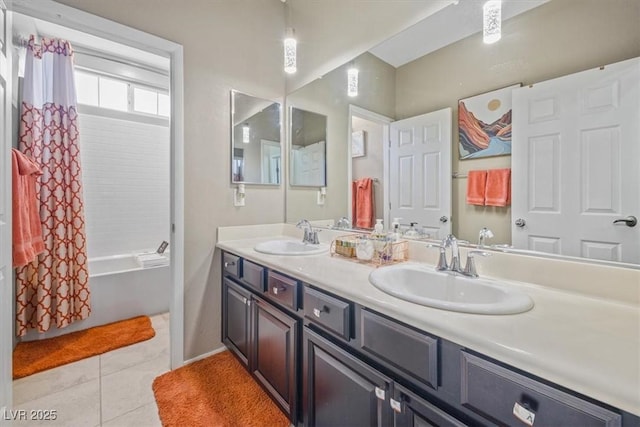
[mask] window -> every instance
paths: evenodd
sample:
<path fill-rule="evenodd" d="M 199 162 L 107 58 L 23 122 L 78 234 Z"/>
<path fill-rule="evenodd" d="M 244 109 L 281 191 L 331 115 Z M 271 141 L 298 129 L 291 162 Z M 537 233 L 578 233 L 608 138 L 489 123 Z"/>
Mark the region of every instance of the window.
<path fill-rule="evenodd" d="M 90 72 L 77 70 L 75 74 L 77 98 L 77 103 L 92 106 L 131 113 L 165 117 L 170 117 L 170 98 L 168 94 L 158 89 L 134 84 L 122 79 L 113 78 Z"/>

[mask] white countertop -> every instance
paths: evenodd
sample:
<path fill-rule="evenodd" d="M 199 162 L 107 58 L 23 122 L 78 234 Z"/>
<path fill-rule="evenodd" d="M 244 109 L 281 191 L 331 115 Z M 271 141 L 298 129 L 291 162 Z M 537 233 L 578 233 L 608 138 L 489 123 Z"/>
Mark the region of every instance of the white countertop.
<path fill-rule="evenodd" d="M 426 307 L 401 300 L 380 291 L 368 282 L 368 275 L 375 267 L 355 263 L 340 257 L 327 254 L 311 256 L 277 256 L 258 253 L 253 248 L 258 243 L 275 239 L 291 239 L 289 235 L 220 241 L 217 247 L 299 279 L 423 330 L 618 408 L 640 416 L 640 306 L 521 282 L 507 282 L 527 293 L 534 300 L 535 306 L 528 312 L 512 315 L 484 315 L 459 313 Z"/>

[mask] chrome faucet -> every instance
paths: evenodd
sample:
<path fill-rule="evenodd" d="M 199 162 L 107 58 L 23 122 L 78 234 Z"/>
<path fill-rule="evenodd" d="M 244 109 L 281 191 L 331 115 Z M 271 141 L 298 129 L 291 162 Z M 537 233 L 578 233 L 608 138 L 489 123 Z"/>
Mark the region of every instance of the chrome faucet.
<path fill-rule="evenodd" d="M 490 256 L 490 253 L 477 250 L 468 251 L 466 263 L 464 269 L 461 267 L 460 260 L 459 243 L 469 243 L 465 241 L 459 241 L 454 235 L 450 234 L 445 238 L 443 239 L 440 245 L 435 245 L 429 244 L 428 247 L 434 247 L 439 249 L 440 253 L 438 263 L 436 267 L 436 271 L 449 271 L 454 273 L 476 278 L 478 276 L 475 265 L 475 255 L 486 256 Z M 447 255 L 446 253 L 449 246 L 451 249 L 451 259 L 450 264 L 447 260 Z"/>
<path fill-rule="evenodd" d="M 335 226 L 334 227 L 334 228 L 339 229 L 346 229 L 351 227 L 351 224 L 348 218 L 344 216 L 337 221 Z"/>
<path fill-rule="evenodd" d="M 482 250 L 485 246 L 485 242 L 486 240 L 494 237 L 494 235 L 492 231 L 486 227 L 484 227 L 480 230 L 479 234 L 478 243 L 478 248 Z"/>
<path fill-rule="evenodd" d="M 319 243 L 318 234 L 318 230 L 314 230 L 308 220 L 304 219 L 299 221 L 296 225 L 297 228 L 304 228 L 303 243 L 309 244 L 313 244 L 318 245 Z"/>

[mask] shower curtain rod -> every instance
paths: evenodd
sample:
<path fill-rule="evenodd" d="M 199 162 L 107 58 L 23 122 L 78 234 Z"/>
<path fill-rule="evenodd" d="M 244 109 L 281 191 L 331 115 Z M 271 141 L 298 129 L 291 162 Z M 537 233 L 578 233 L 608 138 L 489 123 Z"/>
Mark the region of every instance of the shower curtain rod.
<path fill-rule="evenodd" d="M 169 76 L 170 75 L 169 71 L 125 59 L 86 47 L 80 44 L 72 43 L 73 51 L 78 54 L 85 55 L 107 60 L 125 65 L 132 66 L 148 71 L 165 76 Z M 13 37 L 13 45 L 22 48 L 27 48 L 30 39 L 21 36 Z M 39 43 L 39 40 L 42 36 L 36 36 L 36 43 Z M 43 36 L 45 37 L 53 38 L 49 36 Z"/>

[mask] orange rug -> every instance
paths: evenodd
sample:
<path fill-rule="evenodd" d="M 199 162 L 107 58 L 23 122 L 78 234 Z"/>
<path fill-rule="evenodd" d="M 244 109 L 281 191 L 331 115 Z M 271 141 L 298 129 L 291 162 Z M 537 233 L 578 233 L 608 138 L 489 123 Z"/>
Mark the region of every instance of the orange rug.
<path fill-rule="evenodd" d="M 286 427 L 290 425 L 288 418 L 275 404 L 229 351 L 225 351 L 164 374 L 154 380 L 153 389 L 163 426 L 216 427 L 261 427 Z"/>
<path fill-rule="evenodd" d="M 133 318 L 75 332 L 48 339 L 18 343 L 13 353 L 13 378 L 18 379 L 29 375 L 100 354 L 122 347 L 150 339 L 156 335 L 148 316 L 139 316 Z"/>

